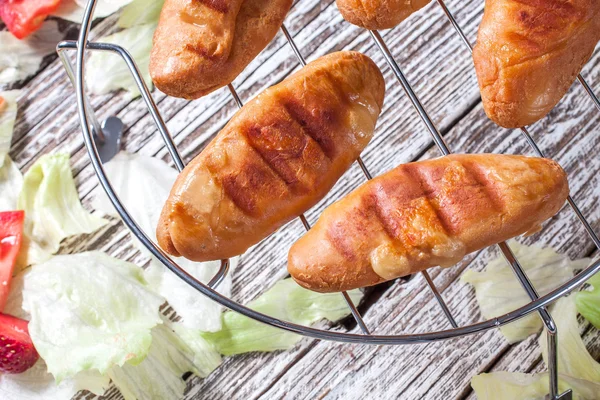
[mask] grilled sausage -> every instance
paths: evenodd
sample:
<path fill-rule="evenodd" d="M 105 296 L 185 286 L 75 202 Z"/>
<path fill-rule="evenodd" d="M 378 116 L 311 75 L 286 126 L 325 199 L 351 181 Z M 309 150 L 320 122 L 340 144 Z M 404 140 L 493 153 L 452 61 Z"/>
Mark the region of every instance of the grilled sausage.
<path fill-rule="evenodd" d="M 371 30 L 390 29 L 402 22 L 412 14 L 427 5 L 432 0 L 336 0 L 336 3 L 344 19 L 355 25 Z"/>
<path fill-rule="evenodd" d="M 291 0 L 166 0 L 161 13 L 160 19 L 154 38 L 150 61 L 150 74 L 156 87 L 168 95 L 190 99 L 198 98 L 232 82 L 242 71 L 268 44 L 276 34 L 292 4 Z"/>
<path fill-rule="evenodd" d="M 509 128 L 516 128 L 534 123 L 548 114 L 567 92 L 584 65 L 590 58 L 600 38 L 600 1 L 594 0 L 518 0 L 486 0 L 485 10 L 473 56 L 485 112 L 498 125 Z"/>
<path fill-rule="evenodd" d="M 158 243 L 170 254 L 198 261 L 221 259 L 239 255 L 289 221 L 306 211 L 321 199 L 356 159 L 371 139 L 384 98 L 384 80 L 378 68 L 368 57 L 356 52 L 338 52 L 323 57 L 311 63 L 281 83 L 267 90 L 243 107 L 209 145 L 180 174 L 164 207 L 157 231 Z"/>
<path fill-rule="evenodd" d="M 313 228 L 292 246 L 288 259 L 288 269 L 293 278 L 303 287 L 320 292 L 334 292 L 372 285 L 416 272 L 437 265 L 450 267 L 469 253 L 524 233 L 533 233 L 541 229 L 541 223 L 557 213 L 568 196 L 568 185 L 565 173 L 557 163 L 548 159 L 519 156 L 481 154 L 477 155 L 455 155 L 403 165 L 366 183 L 346 197 L 327 208 Z"/>

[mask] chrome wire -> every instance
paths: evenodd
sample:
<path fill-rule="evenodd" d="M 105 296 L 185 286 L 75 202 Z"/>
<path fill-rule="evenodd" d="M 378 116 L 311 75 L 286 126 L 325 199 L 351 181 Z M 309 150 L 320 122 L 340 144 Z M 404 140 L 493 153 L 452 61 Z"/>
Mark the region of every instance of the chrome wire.
<path fill-rule="evenodd" d="M 505 325 L 541 309 L 584 284 L 589 278 L 600 270 L 600 259 L 596 261 L 572 279 L 545 295 L 511 312 L 492 319 L 452 329 L 418 334 L 388 335 L 368 335 L 329 331 L 307 327 L 283 321 L 255 311 L 234 301 L 194 278 L 178 265 L 143 232 L 119 199 L 106 175 L 98 154 L 89 125 L 90 121 L 85 104 L 84 73 L 85 68 L 84 49 L 113 52 L 124 59 L 151 113 L 153 108 L 148 106 L 148 100 L 153 103 L 149 92 L 131 55 L 122 47 L 104 43 L 91 43 L 87 41 L 91 24 L 91 18 L 97 0 L 89 0 L 85 10 L 80 34 L 77 42 L 63 42 L 66 48 L 77 48 L 75 83 L 77 98 L 77 108 L 84 141 L 94 169 L 103 188 L 125 223 L 151 253 L 178 277 L 207 297 L 236 312 L 266 324 L 291 332 L 317 339 L 351 343 L 378 345 L 400 345 L 420 343 L 427 343 L 470 335 Z"/>

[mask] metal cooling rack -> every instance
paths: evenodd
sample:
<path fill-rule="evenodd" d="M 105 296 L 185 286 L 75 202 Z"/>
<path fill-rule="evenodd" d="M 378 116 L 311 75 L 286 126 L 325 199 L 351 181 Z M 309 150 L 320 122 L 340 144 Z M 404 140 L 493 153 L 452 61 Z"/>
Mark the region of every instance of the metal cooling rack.
<path fill-rule="evenodd" d="M 252 310 L 218 293 L 215 289 L 229 271 L 229 260 L 222 260 L 220 269 L 207 285 L 200 282 L 180 267 L 143 232 L 119 199 L 105 173 L 93 134 L 96 133 L 102 137 L 102 128 L 87 100 L 84 81 L 85 59 L 85 50 L 111 52 L 120 56 L 128 67 L 141 93 L 142 97 L 179 172 L 185 167 L 182 159 L 133 58 L 123 47 L 112 44 L 87 41 L 97 0 L 89 0 L 85 12 L 78 41 L 63 41 L 57 47 L 57 51 L 76 90 L 78 111 L 84 139 L 93 167 L 103 188 L 128 227 L 156 258 L 180 278 L 204 295 L 226 307 L 258 321 L 291 332 L 318 339 L 342 342 L 378 345 L 397 345 L 434 342 L 478 333 L 507 324 L 534 312 L 538 312 L 544 324 L 548 338 L 549 370 L 549 392 L 547 400 L 572 399 L 571 391 L 560 394 L 558 390 L 557 355 L 557 328 L 546 307 L 554 301 L 579 287 L 594 274 L 600 270 L 600 260 L 596 261 L 572 279 L 544 296 L 540 297 L 514 254 L 505 242 L 497 245 L 531 300 L 528 304 L 496 318 L 465 326 L 459 326 L 427 271 L 421 272 L 452 329 L 418 334 L 388 335 L 373 335 L 347 293 L 342 294 L 363 334 L 322 330 L 289 323 Z M 380 34 L 376 31 L 368 31 L 429 132 L 434 142 L 443 155 L 449 155 L 451 151 L 396 62 Z M 568 202 L 596 247 L 600 250 L 600 240 L 583 215 L 573 199 L 569 195 Z M 472 52 L 472 47 L 464 33 L 443 0 L 436 0 L 466 47 Z M 302 67 L 307 63 L 286 27 L 282 26 L 282 31 Z M 580 74 L 577 79 L 596 107 L 600 112 L 600 101 Z M 536 155 L 543 157 L 544 155 L 526 128 L 521 128 L 522 134 Z M 76 66 L 75 71 L 66 54 L 66 50 L 76 50 Z M 244 106 L 231 83 L 228 87 L 238 107 Z M 373 178 L 360 157 L 357 161 L 367 180 Z M 311 228 L 305 217 L 301 214 L 300 219 L 307 231 Z"/>

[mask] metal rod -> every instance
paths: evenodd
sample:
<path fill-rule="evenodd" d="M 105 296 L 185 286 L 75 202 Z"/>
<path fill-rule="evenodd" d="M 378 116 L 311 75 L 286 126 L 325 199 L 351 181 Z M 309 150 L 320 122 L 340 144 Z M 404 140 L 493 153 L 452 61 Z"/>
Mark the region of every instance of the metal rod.
<path fill-rule="evenodd" d="M 381 51 L 386 61 L 399 82 L 400 82 L 405 92 L 430 133 L 435 143 L 444 155 L 447 155 L 451 153 L 443 137 L 440 135 L 438 130 L 428 115 L 421 102 L 412 89 L 410 84 L 402 72 L 392 55 L 389 49 L 380 35 L 378 31 L 369 31 L 372 37 Z"/>
<path fill-rule="evenodd" d="M 84 96 L 85 106 L 90 117 L 90 121 L 93 128 L 93 132 L 102 145 L 105 141 L 105 136 L 102 128 L 100 123 L 97 118 L 95 113 L 89 102 L 88 96 Z M 75 76 L 72 65 L 65 52 L 66 48 L 62 48 L 60 44 L 57 47 L 57 52 L 69 79 L 74 88 L 75 86 Z"/>
<path fill-rule="evenodd" d="M 598 111 L 600 111 L 600 101 L 599 99 L 593 91 L 592 89 L 582 76 L 580 73 L 577 78 L 580 83 L 588 95 L 591 99 Z"/>
<path fill-rule="evenodd" d="M 550 398 L 555 400 L 558 396 L 558 381 L 557 358 L 557 329 L 554 321 L 550 314 L 545 307 L 540 307 L 539 313 L 545 325 L 548 339 L 548 350 L 549 360 L 548 365 L 550 381 Z M 514 254 L 506 243 L 500 243 L 499 246 L 506 260 L 511 267 L 514 273 L 520 282 L 531 300 L 537 300 L 539 296 L 536 290 L 526 274 L 517 260 Z"/>
<path fill-rule="evenodd" d="M 121 56 L 128 67 L 146 105 L 158 129 L 178 171 L 181 172 L 185 166 L 175 144 L 146 84 L 137 65 L 128 51 L 120 46 L 108 43 L 91 43 L 87 42 L 87 49 L 116 53 Z M 79 54 L 78 43 L 74 41 L 64 41 L 59 44 L 60 49 L 76 49 Z M 96 0 L 89 0 L 95 3 Z"/>
<path fill-rule="evenodd" d="M 445 302 L 430 276 L 428 272 L 425 269 L 422 274 L 426 280 L 430 288 L 442 310 L 449 321 L 453 328 L 458 328 L 458 325 L 455 320 L 449 308 Z"/>

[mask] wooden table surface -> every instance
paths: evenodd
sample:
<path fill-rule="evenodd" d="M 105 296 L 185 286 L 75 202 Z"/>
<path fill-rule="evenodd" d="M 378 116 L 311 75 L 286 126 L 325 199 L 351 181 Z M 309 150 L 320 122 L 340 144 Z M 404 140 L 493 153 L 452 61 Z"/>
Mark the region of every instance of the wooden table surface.
<path fill-rule="evenodd" d="M 291 351 L 230 357 L 206 379 L 192 378 L 187 399 L 436 399 L 475 398 L 469 382 L 473 375 L 486 371 L 536 371 L 544 368 L 536 336 L 511 347 L 495 329 L 482 334 L 433 344 L 389 347 L 341 344 L 305 339 Z M 438 5 L 434 2 L 395 29 L 382 33 L 397 61 L 440 131 L 453 151 L 533 154 L 519 131 L 500 128 L 487 119 L 483 111 L 470 55 Z M 441 155 L 368 33 L 342 20 L 333 0 L 298 0 L 285 22 L 303 54 L 309 61 L 329 52 L 344 49 L 358 50 L 372 57 L 383 71 L 387 85 L 386 102 L 373 140 L 363 154 L 364 162 L 375 176 L 402 163 Z M 90 208 L 90 192 L 98 184 L 86 155 L 79 126 L 74 93 L 60 62 L 54 58 L 24 87 L 11 155 L 23 171 L 42 154 L 57 151 L 70 152 L 78 187 L 85 205 Z M 572 195 L 595 230 L 600 232 L 600 177 L 600 159 L 594 150 L 599 146 L 600 115 L 579 85 L 575 84 L 550 115 L 531 127 L 531 133 L 545 153 L 559 162 L 568 173 Z M 417 333 L 450 328 L 421 274 L 411 281 L 383 285 L 371 291 L 359 308 L 373 334 Z M 155 91 L 154 98 L 186 162 L 196 156 L 237 110 L 229 91 L 222 89 L 193 103 L 172 98 Z M 234 298 L 244 304 L 286 276 L 286 253 L 291 244 L 304 230 L 297 219 L 244 255 L 234 277 Z M 123 143 L 123 149 L 171 160 L 143 103 L 120 93 L 93 97 L 92 104 L 101 119 L 116 114 L 127 126 Z M 244 102 L 289 75 L 300 66 L 281 32 L 233 83 Z M 430 273 L 460 326 L 482 320 L 471 288 L 457 279 L 465 269 L 482 270 L 494 250 L 485 250 L 469 256 L 458 265 L 448 269 L 433 268 Z M 546 224 L 541 232 L 523 242 L 544 244 L 574 257 L 592 256 L 595 248 L 571 210 L 566 207 Z M 128 231 L 115 220 L 109 227 L 84 239 L 71 240 L 62 252 L 101 249 L 119 257 L 142 263 L 139 253 L 132 247 Z M 473 43 L 483 10 L 483 0 L 451 0 L 447 4 Z M 355 164 L 322 202 L 306 215 L 312 223 L 326 206 L 365 180 Z M 600 52 L 596 52 L 581 74 L 600 93 Z M 593 354 L 600 356 L 600 341 L 595 330 L 585 325 L 583 332 Z M 94 26 L 91 39 L 115 29 L 114 15 Z M 359 333 L 353 321 L 347 320 L 334 328 Z M 121 399 L 113 387 L 104 398 Z"/>

